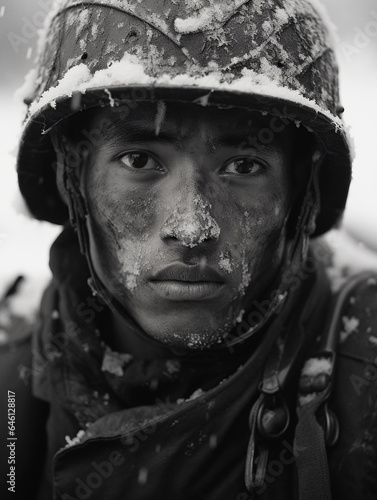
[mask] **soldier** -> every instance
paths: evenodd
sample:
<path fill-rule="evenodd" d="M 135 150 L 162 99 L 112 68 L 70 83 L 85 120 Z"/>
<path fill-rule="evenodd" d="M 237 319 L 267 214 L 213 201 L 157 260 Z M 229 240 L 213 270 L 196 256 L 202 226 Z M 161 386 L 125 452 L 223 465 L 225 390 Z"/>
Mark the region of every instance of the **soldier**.
<path fill-rule="evenodd" d="M 203 0 L 58 1 L 45 30 L 18 159 L 19 187 L 34 217 L 65 226 L 51 249 L 52 282 L 44 294 L 39 319 L 31 337 L 10 347 L 3 366 L 2 380 L 15 379 L 19 365 L 28 370 L 28 384 L 18 380 L 15 391 L 26 414 L 17 416 L 19 456 L 17 475 L 19 496 L 42 500 L 94 499 L 245 500 L 250 498 L 287 499 L 371 499 L 376 497 L 376 339 L 376 278 L 371 272 L 346 280 L 338 294 L 332 293 L 325 267 L 331 259 L 330 251 L 316 238 L 338 224 L 345 205 L 351 174 L 350 149 L 339 104 L 337 67 L 327 27 L 309 0 L 221 1 Z"/>

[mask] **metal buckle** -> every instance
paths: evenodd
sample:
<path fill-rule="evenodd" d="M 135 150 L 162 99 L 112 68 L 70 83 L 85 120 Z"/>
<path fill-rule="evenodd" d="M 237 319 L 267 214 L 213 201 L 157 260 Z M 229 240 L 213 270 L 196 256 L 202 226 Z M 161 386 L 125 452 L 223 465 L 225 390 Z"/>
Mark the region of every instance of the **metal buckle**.
<path fill-rule="evenodd" d="M 276 394 L 273 396 L 268 397 L 264 396 L 257 413 L 256 419 L 257 429 L 259 433 L 264 439 L 271 440 L 275 440 L 281 438 L 287 430 L 291 421 L 290 412 L 286 403 L 281 394 Z"/>

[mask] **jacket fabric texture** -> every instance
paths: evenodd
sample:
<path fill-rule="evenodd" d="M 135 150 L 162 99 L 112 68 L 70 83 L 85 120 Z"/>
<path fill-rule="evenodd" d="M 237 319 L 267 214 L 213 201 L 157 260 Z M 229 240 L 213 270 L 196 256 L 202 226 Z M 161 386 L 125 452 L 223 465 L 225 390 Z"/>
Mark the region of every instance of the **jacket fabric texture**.
<path fill-rule="evenodd" d="M 297 421 L 295 409 L 300 374 L 305 358 L 313 355 L 326 328 L 334 295 L 320 262 L 292 291 L 281 310 L 256 337 L 238 347 L 186 355 L 173 355 L 169 360 L 142 360 L 114 352 L 106 342 L 107 332 L 111 326 L 106 308 L 99 302 L 94 301 L 87 283 L 88 272 L 71 229 L 65 229 L 51 249 L 51 267 L 54 279 L 44 295 L 38 320 L 31 341 L 29 336 L 1 348 L 1 395 L 8 390 L 16 391 L 17 467 L 16 498 L 43 500 L 102 499 L 111 500 L 144 500 L 154 498 L 169 500 L 247 500 L 251 498 L 285 500 L 297 498 L 296 471 L 293 443 Z M 339 420 L 340 434 L 338 442 L 327 450 L 333 500 L 377 499 L 377 405 L 376 401 L 377 359 L 377 277 L 371 273 L 359 280 L 343 304 L 334 384 L 329 405 Z M 281 439 L 262 442 L 270 450 L 263 486 L 248 494 L 244 481 L 245 461 L 250 437 L 249 414 L 259 395 L 259 386 L 270 351 L 283 340 L 292 352 L 292 377 L 284 391 L 293 421 Z M 7 421 L 1 423 L 2 441 L 6 442 Z M 131 319 L 125 330 L 137 330 Z"/>

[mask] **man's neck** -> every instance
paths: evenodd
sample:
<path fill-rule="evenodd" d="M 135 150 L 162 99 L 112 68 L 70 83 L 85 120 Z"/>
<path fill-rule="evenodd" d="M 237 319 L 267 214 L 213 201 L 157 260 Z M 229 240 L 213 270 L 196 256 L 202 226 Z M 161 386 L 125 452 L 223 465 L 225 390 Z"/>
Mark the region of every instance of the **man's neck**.
<path fill-rule="evenodd" d="M 172 349 L 152 339 L 148 339 L 146 335 L 139 331 L 138 326 L 130 322 L 129 324 L 123 319 L 113 312 L 109 310 L 109 322 L 110 326 L 105 340 L 112 349 L 121 353 L 128 353 L 137 359 L 168 359 L 174 357 L 178 357 L 186 354 L 186 351 Z"/>

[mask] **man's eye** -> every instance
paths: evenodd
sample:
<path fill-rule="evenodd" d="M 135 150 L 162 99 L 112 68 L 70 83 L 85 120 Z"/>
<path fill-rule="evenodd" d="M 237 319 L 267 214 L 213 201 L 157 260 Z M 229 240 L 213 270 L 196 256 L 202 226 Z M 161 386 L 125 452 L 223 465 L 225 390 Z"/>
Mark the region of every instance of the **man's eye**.
<path fill-rule="evenodd" d="M 255 159 L 249 158 L 242 158 L 240 159 L 234 160 L 230 162 L 223 168 L 223 172 L 227 173 L 244 175 L 251 174 L 255 174 L 264 168 L 263 164 Z"/>
<path fill-rule="evenodd" d="M 159 164 L 153 157 L 146 153 L 136 153 L 131 152 L 122 156 L 120 160 L 125 166 L 132 170 L 163 170 Z"/>

